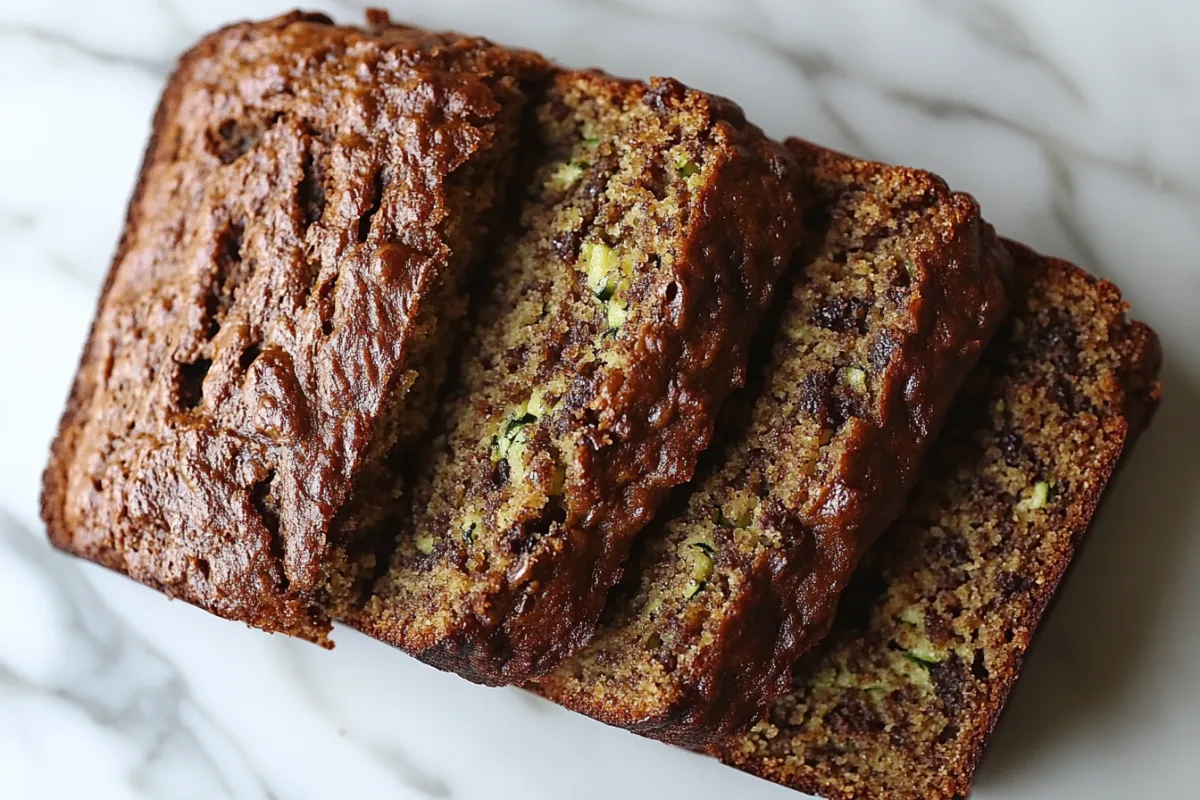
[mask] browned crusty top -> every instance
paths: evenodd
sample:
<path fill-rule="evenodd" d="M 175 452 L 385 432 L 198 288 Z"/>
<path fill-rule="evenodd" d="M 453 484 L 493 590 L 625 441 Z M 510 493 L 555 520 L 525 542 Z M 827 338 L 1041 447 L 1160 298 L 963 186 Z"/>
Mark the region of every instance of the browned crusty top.
<path fill-rule="evenodd" d="M 1142 323 L 1129 320 L 1118 289 L 1065 262 L 1040 256 L 1010 241 L 1017 277 L 1013 312 L 966 386 L 946 431 L 933 450 L 908 510 L 868 557 L 845 596 L 830 635 L 797 665 L 792 691 L 775 701 L 753 732 L 729 740 L 713 752 L 732 765 L 799 790 L 837 799 L 945 800 L 966 795 L 985 743 L 1015 682 L 1031 640 L 1092 518 L 1118 463 L 1158 405 L 1161 353 L 1156 335 Z"/>
<path fill-rule="evenodd" d="M 329 520 L 344 501 L 382 410 L 396 399 L 417 312 L 457 245 L 447 237 L 447 178 L 489 147 L 500 110 L 519 99 L 518 80 L 544 69 L 540 58 L 473 39 L 389 25 L 375 13 L 367 30 L 334 26 L 322 15 L 296 13 L 265 22 L 233 25 L 205 38 L 183 57 L 161 100 L 139 182 L 46 475 L 42 509 L 54 543 L 224 616 L 323 641 L 329 624 L 322 609 Z"/>

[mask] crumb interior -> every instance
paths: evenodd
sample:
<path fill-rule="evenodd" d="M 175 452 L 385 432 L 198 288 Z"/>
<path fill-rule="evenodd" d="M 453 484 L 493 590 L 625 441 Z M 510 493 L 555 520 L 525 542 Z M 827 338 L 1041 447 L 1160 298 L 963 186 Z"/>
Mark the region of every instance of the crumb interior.
<path fill-rule="evenodd" d="M 449 176 L 445 185 L 447 207 L 456 210 L 445 219 L 444 238 L 450 250 L 446 270 L 421 304 L 413 329 L 406 368 L 389 391 L 390 405 L 379 421 L 348 501 L 331 524 L 329 568 L 330 613 L 335 617 L 359 604 L 377 573 L 378 560 L 390 554 L 406 489 L 412 481 L 415 450 L 431 425 L 439 398 L 460 344 L 470 291 L 482 255 L 492 245 L 503 214 L 504 196 L 516 159 L 522 112 L 520 103 L 508 103 L 497 117 L 489 147 Z"/>

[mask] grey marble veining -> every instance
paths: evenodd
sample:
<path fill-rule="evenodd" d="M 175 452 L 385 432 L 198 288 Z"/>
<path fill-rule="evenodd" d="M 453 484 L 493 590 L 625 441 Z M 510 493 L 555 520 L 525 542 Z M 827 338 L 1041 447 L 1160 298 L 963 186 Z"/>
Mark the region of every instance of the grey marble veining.
<path fill-rule="evenodd" d="M 34 752 L 14 765 L 18 775 L 5 771 L 9 780 L 28 770 L 27 783 L 43 792 L 74 770 L 86 770 L 88 757 L 106 752 L 119 758 L 104 771 L 119 767 L 130 787 L 150 797 L 270 797 L 270 793 L 246 763 L 237 757 L 220 724 L 195 703 L 176 668 L 106 607 L 103 597 L 79 575 L 78 566 L 47 549 L 44 542 L 0 511 L 0 561 L 17 574 L 5 582 L 5 608 L 28 610 L 23 625 L 39 625 L 39 636 L 6 637 L 0 675 L 7 733 L 18 733 L 24 725 L 67 735 L 59 745 L 67 752 L 83 755 L 83 762 L 55 775 L 42 775 Z"/>
<path fill-rule="evenodd" d="M 1166 401 L 1154 426 L 1128 463 L 1030 664 L 978 779 L 978 798 L 1188 796 L 1200 782 L 1195 750 L 1200 717 L 1200 312 L 1200 5 L 1166 0 L 1145 3 L 1018 0 L 851 0 L 834 4 L 812 0 L 447 0 L 380 3 L 398 19 L 467 30 L 543 50 L 566 62 L 634 75 L 667 74 L 737 99 L 772 135 L 800 135 L 856 154 L 932 169 L 976 196 L 1000 231 L 1111 278 L 1164 338 Z M 693 755 L 584 720 L 522 692 L 475 687 L 340 628 L 333 653 L 227 623 L 48 548 L 36 515 L 40 473 L 122 219 L 158 93 L 177 55 L 203 33 L 235 18 L 268 16 L 289 3 L 182 0 L 114 0 L 105 3 L 0 0 L 0 298 L 0 644 L 0 797 L 305 798 L 781 798 L 797 796 Z M 356 20 L 366 4 L 344 0 L 321 4 L 339 20 Z"/>

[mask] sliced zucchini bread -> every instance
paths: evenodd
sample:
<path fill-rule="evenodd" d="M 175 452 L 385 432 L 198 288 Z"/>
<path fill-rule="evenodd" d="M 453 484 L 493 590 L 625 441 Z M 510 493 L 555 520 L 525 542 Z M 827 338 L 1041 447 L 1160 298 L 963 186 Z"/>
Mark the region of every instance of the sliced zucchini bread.
<path fill-rule="evenodd" d="M 489 261 L 469 340 L 450 391 L 438 412 L 441 428 L 419 459 L 412 496 L 396 518 L 399 532 L 391 562 L 365 606 L 344 612 L 351 624 L 445 669 L 488 683 L 513 683 L 546 673 L 591 638 L 608 592 L 621 576 L 634 536 L 650 520 L 666 490 L 691 478 L 698 456 L 707 447 L 721 402 L 744 380 L 749 343 L 800 237 L 803 199 L 791 154 L 746 122 L 737 106 L 665 79 L 646 83 L 613 79 L 598 72 L 558 73 L 535 111 L 519 196 L 514 199 L 512 234 Z"/>
<path fill-rule="evenodd" d="M 910 509 L 869 555 L 846 593 L 829 637 L 797 665 L 792 692 L 774 702 L 759 726 L 712 749 L 733 766 L 797 789 L 833 799 L 945 800 L 966 795 L 984 747 L 1018 675 L 1029 643 L 1075 554 L 1119 462 L 1148 423 L 1160 397 L 1156 378 L 1161 359 L 1157 338 L 1147 326 L 1129 320 L 1118 289 L 1065 262 L 1040 256 L 1011 243 L 1020 287 L 1014 294 L 1014 312 L 972 379 L 924 471 Z"/>
<path fill-rule="evenodd" d="M 853 159 L 798 140 L 788 141 L 815 202 L 806 219 L 807 245 L 795 262 L 762 352 L 756 385 L 740 399 L 706 465 L 674 515 L 644 532 L 628 578 L 615 593 L 595 640 L 538 685 L 536 691 L 570 708 L 656 738 L 693 747 L 750 727 L 770 700 L 788 690 L 794 660 L 827 632 L 840 594 L 864 551 L 900 513 L 921 460 L 954 396 L 1006 311 L 1002 278 L 1011 261 L 969 196 L 952 192 L 930 173 Z"/>

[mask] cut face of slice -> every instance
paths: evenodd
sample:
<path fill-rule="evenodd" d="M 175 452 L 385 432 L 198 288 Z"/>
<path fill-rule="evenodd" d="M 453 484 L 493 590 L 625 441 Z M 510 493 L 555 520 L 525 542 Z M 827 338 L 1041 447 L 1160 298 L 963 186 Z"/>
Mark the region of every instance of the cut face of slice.
<path fill-rule="evenodd" d="M 454 388 L 439 412 L 445 427 L 423 456 L 418 483 L 390 567 L 365 609 L 348 615 L 354 624 L 435 664 L 483 682 L 515 682 L 544 672 L 587 641 L 637 531 L 650 519 L 665 491 L 690 477 L 724 399 L 743 380 L 748 344 L 780 273 L 798 242 L 801 215 L 794 194 L 794 161 L 783 148 L 764 139 L 731 104 L 664 80 L 647 85 L 590 73 L 566 72 L 557 76 L 538 109 L 512 236 L 488 264 L 487 281 Z"/>
<path fill-rule="evenodd" d="M 951 193 L 935 175 L 860 161 L 792 140 L 803 171 L 800 179 L 817 197 L 809 218 L 809 244 L 794 266 L 790 296 L 782 297 L 754 389 L 741 398 L 677 515 L 646 530 L 626 581 L 615 593 L 600 631 L 590 644 L 536 689 L 568 707 L 664 740 L 693 746 L 714 741 L 755 722 L 767 700 L 786 691 L 793 662 L 826 632 L 839 596 L 862 553 L 898 514 L 915 477 L 915 469 L 959 386 L 998 324 L 1005 307 L 1000 277 L 1009 260 L 969 196 Z"/>

